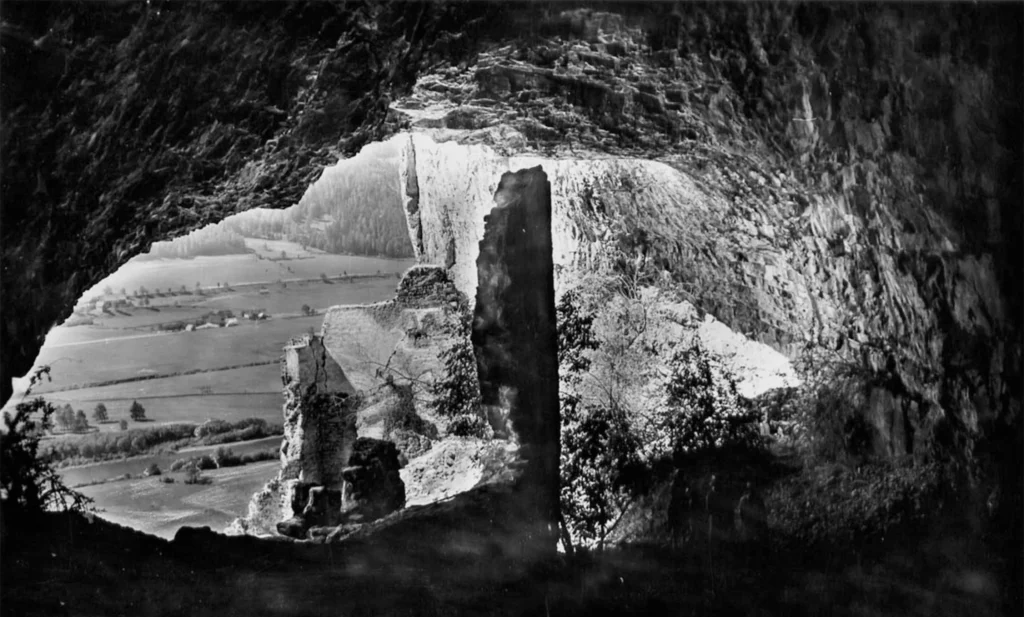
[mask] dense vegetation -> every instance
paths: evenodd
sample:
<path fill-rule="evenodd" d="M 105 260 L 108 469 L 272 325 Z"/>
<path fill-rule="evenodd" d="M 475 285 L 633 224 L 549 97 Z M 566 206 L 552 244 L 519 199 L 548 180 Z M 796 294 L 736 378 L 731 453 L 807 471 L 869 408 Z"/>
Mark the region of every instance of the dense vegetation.
<path fill-rule="evenodd" d="M 595 330 L 596 313 L 582 309 L 580 293 L 569 291 L 558 303 L 561 429 L 561 504 L 565 525 L 562 536 L 570 551 L 574 543 L 600 548 L 630 506 L 653 485 L 673 461 L 739 447 L 756 449 L 761 445 L 751 437 L 750 412 L 742 413 L 734 379 L 699 342 L 676 352 L 671 361 L 672 373 L 664 385 L 664 402 L 642 411 L 626 401 L 625 375 L 600 370 L 599 364 L 614 361 L 616 371 L 628 365 L 629 357 L 615 337 L 637 325 L 628 319 L 617 321 L 622 328 L 618 334 Z M 599 378 L 597 388 L 590 388 L 586 382 Z M 607 347 L 615 348 L 614 357 L 610 356 Z"/>
<path fill-rule="evenodd" d="M 286 240 L 332 253 L 405 258 L 412 257 L 413 253 L 399 191 L 397 158 L 383 145 L 377 145 L 375 150 L 366 152 L 335 167 L 328 168 L 298 204 L 286 210 L 255 209 L 227 218 L 222 225 L 231 232 L 248 237 Z"/>
<path fill-rule="evenodd" d="M 431 383 L 431 390 L 434 397 L 430 404 L 431 409 L 442 417 L 451 418 L 448 428 L 451 435 L 469 437 L 486 437 L 491 435 L 488 424 L 479 410 L 481 398 L 477 376 L 477 361 L 471 341 L 472 321 L 466 298 L 460 295 L 457 310 L 462 317 L 445 325 L 444 330 L 453 343 L 441 351 L 439 357 L 444 366 L 444 378 Z"/>
<path fill-rule="evenodd" d="M 164 425 L 117 432 L 102 432 L 51 440 L 40 449 L 39 456 L 47 462 L 64 466 L 144 454 L 157 450 L 173 450 L 188 446 L 204 446 L 224 444 L 263 438 L 284 433 L 281 424 L 270 424 L 261 419 L 252 418 L 233 422 L 215 420 L 199 426 L 186 423 Z"/>
<path fill-rule="evenodd" d="M 173 472 L 187 470 L 192 467 L 201 471 L 240 466 L 255 462 L 274 460 L 280 455 L 277 449 L 269 449 L 242 455 L 236 454 L 232 449 L 221 447 L 212 455 L 206 455 L 177 459 L 170 465 L 169 470 Z"/>
<path fill-rule="evenodd" d="M 750 401 L 740 396 L 727 364 L 702 344 L 700 339 L 674 340 L 656 307 L 661 303 L 679 302 L 671 284 L 647 273 L 644 264 L 618 259 L 605 271 L 577 280 L 575 287 L 564 294 L 558 306 L 561 426 L 561 506 L 564 519 L 563 540 L 567 548 L 602 547 L 634 506 L 664 519 L 665 528 L 652 536 L 694 539 L 694 516 L 706 522 L 714 517 L 732 533 L 734 508 L 744 508 L 758 516 L 756 537 L 768 541 L 762 530 L 770 528 L 777 546 L 857 546 L 857 542 L 887 537 L 900 526 L 917 525 L 927 513 L 934 513 L 943 489 L 971 479 L 970 463 L 950 457 L 939 466 L 933 458 L 911 457 L 887 460 L 874 453 L 868 394 L 881 377 L 867 367 L 832 352 L 809 352 L 794 365 L 803 385 L 771 392 Z M 660 506 L 651 501 L 659 490 L 670 498 Z M 659 516 L 649 512 L 658 506 L 668 509 Z"/>
<path fill-rule="evenodd" d="M 5 505 L 17 507 L 29 513 L 55 509 L 84 510 L 91 504 L 92 500 L 67 487 L 48 459 L 39 455 L 39 447 L 42 436 L 51 428 L 57 409 L 41 397 L 17 405 L 13 416 L 4 412 L 5 429 L 0 435 L 0 487 Z"/>

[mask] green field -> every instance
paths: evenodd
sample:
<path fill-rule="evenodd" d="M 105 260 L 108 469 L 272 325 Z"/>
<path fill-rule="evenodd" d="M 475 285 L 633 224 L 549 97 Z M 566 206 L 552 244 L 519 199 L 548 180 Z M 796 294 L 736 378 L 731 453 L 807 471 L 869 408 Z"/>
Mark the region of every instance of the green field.
<path fill-rule="evenodd" d="M 81 492 L 95 499 L 101 517 L 116 523 L 132 527 L 165 538 L 172 538 L 181 526 L 208 526 L 217 531 L 223 530 L 234 519 L 245 515 L 250 498 L 278 473 L 279 464 L 276 460 L 202 472 L 214 480 L 209 485 L 187 485 L 182 482 L 184 473 L 164 474 L 175 478 L 175 483 L 165 484 L 155 477 L 113 482 L 82 488 Z"/>
<path fill-rule="evenodd" d="M 52 393 L 48 398 L 65 400 L 77 409 L 77 402 L 92 402 L 90 409 L 95 406 L 96 401 L 175 396 L 182 396 L 188 394 L 199 395 L 246 394 L 263 393 L 280 394 L 282 388 L 280 364 L 275 363 L 172 377 L 150 379 L 115 384 L 93 388 L 80 389 Z"/>
<path fill-rule="evenodd" d="M 340 304 L 366 304 L 394 297 L 398 283 L 398 277 L 359 279 L 350 282 L 333 281 L 327 284 L 319 280 L 288 283 L 286 289 L 275 283 L 267 286 L 268 294 L 260 294 L 258 289 L 247 289 L 209 297 L 195 304 L 200 312 L 227 309 L 238 311 L 247 308 L 260 307 L 275 316 L 283 314 L 299 314 L 303 303 L 321 310 Z"/>
<path fill-rule="evenodd" d="M 119 315 L 115 317 L 105 314 L 91 316 L 94 321 L 94 325 L 85 325 L 68 328 L 61 327 L 55 342 L 72 342 L 75 336 L 82 337 L 78 340 L 87 340 L 89 336 L 87 333 L 92 330 L 101 330 L 130 331 L 123 334 L 128 335 L 133 334 L 130 330 L 158 324 L 188 319 L 197 318 L 210 311 L 200 303 L 195 302 L 192 296 L 179 296 L 180 306 L 154 306 L 160 301 L 165 299 L 155 298 L 151 308 L 143 307 L 128 308 L 123 312 L 128 312 L 131 316 Z"/>
<path fill-rule="evenodd" d="M 319 331 L 324 316 L 290 319 L 274 319 L 258 322 L 246 321 L 235 327 L 172 333 L 121 333 L 118 337 L 95 341 L 43 346 L 36 364 L 51 364 L 53 381 L 37 388 L 34 393 L 41 394 L 68 386 L 89 384 L 150 374 L 167 374 L 199 369 L 212 369 L 241 364 L 280 359 L 283 346 L 291 339 L 312 329 Z"/>

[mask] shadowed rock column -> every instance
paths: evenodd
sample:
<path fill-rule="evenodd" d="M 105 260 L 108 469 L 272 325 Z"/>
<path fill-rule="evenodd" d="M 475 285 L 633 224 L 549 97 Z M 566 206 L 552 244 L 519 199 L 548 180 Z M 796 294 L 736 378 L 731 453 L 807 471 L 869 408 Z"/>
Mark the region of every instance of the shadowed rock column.
<path fill-rule="evenodd" d="M 478 259 L 478 286 L 472 337 L 477 362 L 483 406 L 508 406 L 508 415 L 526 465 L 519 486 L 528 506 L 537 516 L 533 539 L 554 547 L 557 531 L 559 482 L 559 431 L 557 345 L 552 252 L 550 186 L 545 173 L 537 167 L 503 175 L 494 197 L 496 205 L 485 218 L 485 231 Z"/>

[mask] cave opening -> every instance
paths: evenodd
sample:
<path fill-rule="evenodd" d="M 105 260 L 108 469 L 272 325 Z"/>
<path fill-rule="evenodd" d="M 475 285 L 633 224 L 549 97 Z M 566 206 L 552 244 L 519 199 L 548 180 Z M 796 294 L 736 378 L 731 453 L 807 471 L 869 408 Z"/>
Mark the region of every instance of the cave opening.
<path fill-rule="evenodd" d="M 110 519 L 168 538 L 183 524 L 209 524 L 222 530 L 231 519 L 173 497 L 172 482 L 183 483 L 192 464 L 234 498 L 226 511 L 242 515 L 252 493 L 277 472 L 282 426 L 281 357 L 285 347 L 293 338 L 321 330 L 326 310 L 338 304 L 366 305 L 392 298 L 402 273 L 415 263 L 398 184 L 399 145 L 394 142 L 379 142 L 325 170 L 295 205 L 281 210 L 249 209 L 176 239 L 157 243 L 82 294 L 69 317 L 50 331 L 29 373 L 11 381 L 13 393 L 2 410 L 10 414 L 19 403 L 41 395 L 58 409 L 52 429 L 43 439 L 40 454 L 52 461 L 67 484 L 92 494 Z M 165 489 L 147 506 L 129 496 L 158 473 Z M 213 488 L 197 485 L 189 499 L 203 501 L 202 492 Z"/>
<path fill-rule="evenodd" d="M 544 169 L 549 187 L 555 311 L 581 327 L 578 383 L 569 383 L 583 410 L 560 428 L 570 507 L 571 542 L 590 548 L 672 543 L 668 559 L 619 568 L 558 569 L 540 586 L 531 578 L 522 614 L 677 608 L 691 612 L 823 613 L 855 594 L 873 612 L 944 605 L 988 615 L 1019 599 L 1021 507 L 1020 281 L 1013 266 L 1020 229 L 1020 7 L 920 11 L 878 6 L 833 10 L 798 5 L 691 6 L 674 14 L 640 4 L 501 7 L 453 3 L 186 5 L 163 11 L 140 3 L 39 5 L 5 2 L 2 47 L 4 245 L 2 395 L 9 399 L 12 372 L 24 373 L 54 318 L 66 316 L 82 290 L 156 240 L 256 206 L 294 204 L 327 159 L 400 130 L 391 214 L 409 227 L 399 242 L 418 263 L 380 301 L 337 307 L 296 295 L 358 288 L 352 269 L 302 271 L 322 251 L 396 251 L 361 234 L 321 247 L 335 219 L 316 214 L 282 222 L 268 214 L 247 258 L 278 277 L 235 280 L 223 266 L 184 281 L 113 283 L 72 319 L 130 320 L 98 342 L 80 334 L 97 324 L 64 325 L 36 365 L 54 379 L 33 390 L 48 397 L 106 388 L 103 400 L 68 401 L 70 427 L 114 395 L 95 425 L 129 451 L 144 452 L 149 428 L 171 433 L 197 402 L 272 395 L 282 376 L 300 412 L 289 427 L 296 436 L 336 433 L 357 405 L 356 430 L 376 441 L 353 442 L 342 478 L 317 473 L 341 459 L 307 440 L 287 453 L 298 472 L 287 507 L 322 528 L 348 499 L 374 509 L 358 487 L 397 470 L 368 462 L 407 458 L 406 498 L 386 551 L 351 542 L 343 566 L 327 548 L 190 531 L 180 543 L 150 543 L 136 565 L 130 533 L 88 518 L 48 514 L 4 537 L 4 566 L 16 582 L 3 595 L 35 610 L 109 613 L 150 603 L 168 584 L 199 604 L 248 612 L 274 605 L 305 613 L 336 606 L 444 613 L 461 601 L 483 606 L 524 589 L 495 574 L 504 545 L 489 536 L 506 510 L 551 523 L 553 472 L 528 454 L 556 431 L 530 415 L 553 404 L 543 362 L 516 367 L 500 354 L 501 345 L 550 355 L 550 334 L 519 342 L 552 303 L 522 284 L 548 273 L 476 257 L 483 239 L 516 253 L 528 249 L 514 224 L 501 235 L 486 219 L 505 171 Z M 683 427 L 713 441 L 699 426 L 743 426 L 798 453 L 799 469 L 779 480 L 765 477 L 794 459 L 719 459 L 701 467 L 672 450 L 670 412 L 692 402 L 695 375 L 705 403 L 727 411 Z M 213 342 L 246 332 L 268 333 L 286 320 L 289 327 L 284 375 L 273 369 L 282 350 L 249 349 L 264 365 L 213 364 L 222 348 L 122 375 L 103 372 L 138 360 L 121 345 L 146 342 L 146 360 L 169 354 L 184 336 Z M 446 413 L 467 433 L 504 434 L 512 447 L 483 451 L 445 441 L 426 389 L 450 360 L 481 379 L 448 384 Z M 474 487 L 523 455 L 540 493 L 500 497 Z M 220 469 L 166 470 L 143 492 L 162 495 Z M 771 535 L 797 547 L 793 553 L 744 552 L 770 519 Z M 631 469 L 614 468 L 616 458 L 642 464 L 646 488 L 619 492 Z M 145 511 L 147 518 L 201 524 L 189 507 Z M 509 305 L 504 327 L 488 327 L 490 287 Z M 216 460 L 224 432 L 204 420 L 200 437 Z M 211 366 L 218 376 L 267 373 L 230 388 L 202 377 Z M 266 563 L 295 564 L 305 575 L 286 581 L 265 572 Z M 213 242 L 210 232 L 155 249 L 175 261 L 177 246 Z M 278 238 L 275 226 L 315 229 L 299 241 Z M 439 553 L 480 572 L 436 568 Z M 43 445 L 90 438 L 62 428 Z M 188 392 L 153 389 L 169 378 L 188 382 Z M 796 359 L 812 386 L 794 392 Z M 411 592 L 394 603 L 369 585 Z M 962 223 L 980 204 L 988 226 Z M 136 585 L 117 575 L 135 566 L 144 572 Z M 466 413 L 467 402 L 485 407 L 485 422 Z M 173 314 L 168 333 L 144 331 Z M 948 525 L 940 502 L 965 517 Z M 232 255 L 199 255 L 191 263 L 225 261 Z M 83 490 L 117 490 L 128 485 L 110 481 Z M 311 555 L 323 556 L 323 569 L 305 568 Z M 252 437 L 254 423 L 229 429 Z M 175 559 L 151 559 L 170 545 Z M 390 441 L 397 453 L 368 446 Z M 259 500 L 288 496 L 268 489 Z"/>

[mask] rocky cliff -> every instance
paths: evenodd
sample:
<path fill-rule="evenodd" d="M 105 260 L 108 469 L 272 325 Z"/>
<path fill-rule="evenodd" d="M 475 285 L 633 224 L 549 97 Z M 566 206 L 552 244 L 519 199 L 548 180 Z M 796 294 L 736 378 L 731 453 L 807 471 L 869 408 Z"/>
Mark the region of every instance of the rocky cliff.
<path fill-rule="evenodd" d="M 554 244 L 560 287 L 614 251 L 651 260 L 686 290 L 692 303 L 732 327 L 793 356 L 808 346 L 827 348 L 871 368 L 878 383 L 871 410 L 878 424 L 899 425 L 894 453 L 908 453 L 941 425 L 942 439 L 1014 423 L 1019 414 L 1020 290 L 1012 274 L 1020 225 L 1019 116 L 1020 79 L 1007 71 L 1020 65 L 1020 51 L 975 41 L 985 22 L 1015 40 L 992 13 L 943 8 L 938 14 L 959 21 L 955 26 L 919 9 L 802 7 L 793 10 L 765 5 L 748 9 L 695 7 L 673 12 L 659 25 L 627 11 L 564 10 L 548 23 L 553 32 L 535 45 L 492 46 L 473 65 L 441 66 L 418 78 L 411 95 L 392 104 L 417 133 L 406 144 L 404 175 L 414 246 L 426 259 L 450 264 L 460 289 L 476 288 L 471 256 L 482 233 L 481 215 L 502 171 L 541 165 L 552 179 Z"/>
<path fill-rule="evenodd" d="M 459 256 L 482 237 L 482 214 L 503 171 L 541 165 L 551 182 L 555 258 L 563 267 L 603 258 L 606 242 L 658 265 L 692 296 L 694 306 L 790 355 L 800 344 L 836 349 L 876 370 L 878 413 L 963 451 L 963 437 L 989 435 L 996 456 L 1020 458 L 1021 283 L 1016 271 L 1021 243 L 1022 56 L 1020 37 L 1024 8 L 1015 5 L 635 4 L 466 4 L 191 3 L 47 4 L 6 2 L 2 10 L 3 340 L 0 382 L 6 399 L 10 377 L 28 370 L 48 328 L 68 313 L 81 292 L 149 245 L 250 206 L 290 206 L 327 162 L 404 129 L 414 133 L 404 182 L 414 244 L 428 260 L 451 266 L 457 287 L 473 291 L 475 260 Z"/>

